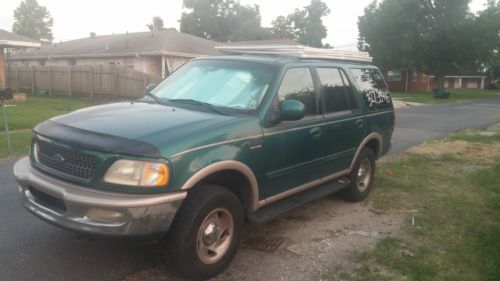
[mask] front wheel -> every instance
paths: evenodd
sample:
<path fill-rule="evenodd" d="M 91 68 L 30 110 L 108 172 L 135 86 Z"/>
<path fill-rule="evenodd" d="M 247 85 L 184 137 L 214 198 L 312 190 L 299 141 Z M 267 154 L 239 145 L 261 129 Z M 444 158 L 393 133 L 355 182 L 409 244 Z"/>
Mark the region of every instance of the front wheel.
<path fill-rule="evenodd" d="M 363 148 L 363 149 L 358 157 L 352 170 L 348 177 L 351 182 L 340 194 L 346 199 L 353 202 L 359 202 L 364 200 L 368 195 L 372 189 L 375 172 L 376 167 L 374 154 L 372 150 L 368 148 Z"/>
<path fill-rule="evenodd" d="M 180 209 L 171 229 L 171 234 L 169 241 L 172 261 L 175 268 L 182 276 L 192 280 L 204 280 L 212 277 L 222 272 L 229 264 L 235 255 L 240 241 L 241 231 L 243 224 L 243 210 L 240 202 L 234 194 L 223 187 L 211 185 L 204 185 L 192 190 Z"/>

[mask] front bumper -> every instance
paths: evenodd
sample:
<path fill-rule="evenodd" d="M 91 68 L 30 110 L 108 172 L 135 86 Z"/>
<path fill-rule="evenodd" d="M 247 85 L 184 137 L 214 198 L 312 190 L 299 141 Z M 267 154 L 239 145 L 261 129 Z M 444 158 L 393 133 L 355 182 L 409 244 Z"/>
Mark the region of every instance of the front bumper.
<path fill-rule="evenodd" d="M 101 191 L 92 189 L 61 181 L 46 175 L 34 169 L 31 165 L 29 158 L 25 157 L 19 160 L 14 166 L 14 175 L 19 185 L 19 198 L 23 206 L 33 214 L 41 219 L 58 226 L 83 232 L 94 234 L 120 236 L 140 236 L 160 233 L 168 231 L 177 211 L 187 194 L 183 192 L 154 195 L 134 195 Z"/>

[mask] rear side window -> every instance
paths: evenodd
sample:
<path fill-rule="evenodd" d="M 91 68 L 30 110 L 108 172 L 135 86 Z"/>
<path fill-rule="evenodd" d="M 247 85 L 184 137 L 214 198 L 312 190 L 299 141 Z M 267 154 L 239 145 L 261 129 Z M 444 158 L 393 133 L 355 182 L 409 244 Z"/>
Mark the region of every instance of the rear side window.
<path fill-rule="evenodd" d="M 377 69 L 351 69 L 351 72 L 354 77 L 359 88 L 363 95 L 364 100 L 368 107 L 372 110 L 388 108 L 392 107 L 392 103 L 390 95 L 385 83 L 383 77 Z"/>
<path fill-rule="evenodd" d="M 305 106 L 305 115 L 317 115 L 316 99 L 314 85 L 312 77 L 309 68 L 293 68 L 286 71 L 281 85 L 278 92 L 280 102 L 284 100 L 296 100 L 302 102 Z"/>
<path fill-rule="evenodd" d="M 321 83 L 321 92 L 325 100 L 326 112 L 329 113 L 344 111 L 350 110 L 348 99 L 348 92 L 347 87 L 341 75 L 340 69 L 332 68 L 317 68 L 318 75 Z"/>

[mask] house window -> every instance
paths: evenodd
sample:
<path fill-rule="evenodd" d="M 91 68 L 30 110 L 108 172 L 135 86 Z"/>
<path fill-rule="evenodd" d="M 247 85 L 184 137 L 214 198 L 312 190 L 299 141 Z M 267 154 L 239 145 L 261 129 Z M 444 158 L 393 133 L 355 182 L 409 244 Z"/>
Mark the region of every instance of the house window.
<path fill-rule="evenodd" d="M 388 71 L 387 76 L 387 80 L 390 81 L 401 81 L 401 71 Z"/>

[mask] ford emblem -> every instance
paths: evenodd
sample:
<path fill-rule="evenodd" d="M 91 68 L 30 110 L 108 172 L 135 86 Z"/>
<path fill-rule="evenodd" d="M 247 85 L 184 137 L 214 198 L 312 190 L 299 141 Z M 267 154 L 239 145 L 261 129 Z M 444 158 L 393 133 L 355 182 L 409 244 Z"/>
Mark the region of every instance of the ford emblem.
<path fill-rule="evenodd" d="M 65 162 L 65 158 L 61 155 L 60 154 L 56 154 L 54 155 L 53 155 L 52 159 L 58 163 L 63 163 Z"/>

